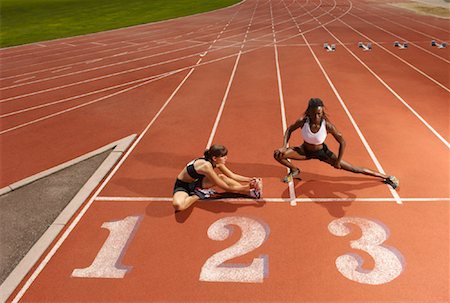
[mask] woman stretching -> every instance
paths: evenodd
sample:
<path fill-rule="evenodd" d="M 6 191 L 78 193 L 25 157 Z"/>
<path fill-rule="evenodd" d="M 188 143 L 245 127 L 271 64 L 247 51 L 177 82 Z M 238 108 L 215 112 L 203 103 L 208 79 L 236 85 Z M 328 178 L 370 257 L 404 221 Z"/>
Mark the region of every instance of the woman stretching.
<path fill-rule="evenodd" d="M 253 198 L 258 199 L 262 197 L 262 179 L 242 176 L 234 173 L 225 166 L 227 159 L 228 150 L 223 145 L 212 145 L 209 149 L 204 152 L 204 157 L 195 159 L 188 163 L 179 174 L 175 183 L 173 193 L 173 205 L 176 211 L 181 211 L 186 209 L 199 199 L 206 199 L 214 196 L 217 192 L 211 188 L 215 185 L 227 192 L 237 193 L 249 196 Z M 221 173 L 217 174 L 215 171 L 216 167 Z"/>
<path fill-rule="evenodd" d="M 283 182 L 290 182 L 294 178 L 299 178 L 300 170 L 289 161 L 289 159 L 296 160 L 318 159 L 331 165 L 338 169 L 343 169 L 355 173 L 359 173 L 376 177 L 382 179 L 383 182 L 390 185 L 394 189 L 399 186 L 399 182 L 396 177 L 383 174 L 364 167 L 354 166 L 346 161 L 342 160 L 345 148 L 345 141 L 342 135 L 329 120 L 325 112 L 322 100 L 315 98 L 311 98 L 308 103 L 304 116 L 288 127 L 284 135 L 284 143 L 282 147 L 274 151 L 274 158 L 280 163 L 290 169 L 289 173 L 283 178 Z M 288 148 L 287 146 L 292 132 L 300 128 L 304 142 L 302 145 Z M 337 156 L 330 150 L 324 142 L 328 133 L 332 134 L 339 144 L 339 151 Z"/>

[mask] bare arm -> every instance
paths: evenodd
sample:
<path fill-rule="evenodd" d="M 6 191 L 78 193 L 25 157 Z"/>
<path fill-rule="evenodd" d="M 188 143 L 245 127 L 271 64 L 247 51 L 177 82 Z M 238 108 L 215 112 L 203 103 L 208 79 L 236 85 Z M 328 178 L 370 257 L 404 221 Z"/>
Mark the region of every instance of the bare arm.
<path fill-rule="evenodd" d="M 224 165 L 222 164 L 218 164 L 217 167 L 223 174 L 232 179 L 237 181 L 244 182 L 249 182 L 253 179 L 252 178 L 239 175 L 233 172 Z"/>
<path fill-rule="evenodd" d="M 217 174 L 210 163 L 206 163 L 201 169 L 200 171 L 210 178 L 209 179 L 215 184 L 222 189 L 226 191 L 237 191 L 250 190 L 250 186 L 248 185 L 230 185 L 224 182 Z"/>
<path fill-rule="evenodd" d="M 282 149 L 286 149 L 292 132 L 299 128 L 303 126 L 304 122 L 304 121 L 303 117 L 302 119 L 299 119 L 296 121 L 286 129 L 284 136 L 283 145 Z"/>
<path fill-rule="evenodd" d="M 337 156 L 337 160 L 334 166 L 334 167 L 339 168 L 340 168 L 340 163 L 342 159 L 344 152 L 346 144 L 346 143 L 342 135 L 336 128 L 332 123 L 328 122 L 326 124 L 327 132 L 332 134 L 333 136 L 339 144 L 339 151 Z"/>

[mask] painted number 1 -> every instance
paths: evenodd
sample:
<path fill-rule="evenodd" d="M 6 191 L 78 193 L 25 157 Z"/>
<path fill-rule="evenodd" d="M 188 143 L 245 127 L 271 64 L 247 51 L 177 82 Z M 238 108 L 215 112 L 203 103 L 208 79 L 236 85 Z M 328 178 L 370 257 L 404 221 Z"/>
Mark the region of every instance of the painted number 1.
<path fill-rule="evenodd" d="M 110 233 L 107 239 L 92 263 L 89 267 L 81 269 L 75 269 L 72 273 L 72 277 L 91 278 L 123 278 L 128 271 L 131 270 L 131 266 L 127 267 L 121 264 L 121 260 L 128 244 L 131 240 L 135 230 L 136 230 L 142 216 L 130 216 L 122 220 L 111 222 L 106 222 L 102 224 L 102 228 L 108 229 Z"/>
<path fill-rule="evenodd" d="M 345 236 L 351 234 L 350 224 L 356 225 L 362 230 L 362 236 L 358 240 L 350 241 L 350 246 L 355 249 L 361 250 L 366 252 L 375 260 L 375 267 L 370 271 L 362 269 L 362 258 L 349 253 L 341 256 L 336 259 L 336 267 L 340 273 L 350 280 L 364 284 L 377 285 L 387 283 L 398 277 L 403 270 L 402 257 L 395 249 L 383 246 L 382 244 L 388 237 L 387 230 L 379 223 L 367 219 L 354 217 L 344 217 L 333 221 L 329 224 L 328 228 L 331 233 L 337 236 Z"/>

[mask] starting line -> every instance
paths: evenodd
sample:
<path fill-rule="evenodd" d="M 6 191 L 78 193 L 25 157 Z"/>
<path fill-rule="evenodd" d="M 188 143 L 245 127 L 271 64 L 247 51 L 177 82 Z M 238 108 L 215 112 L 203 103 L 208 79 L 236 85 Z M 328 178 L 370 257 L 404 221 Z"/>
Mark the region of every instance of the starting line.
<path fill-rule="evenodd" d="M 267 198 L 263 199 L 237 198 L 211 199 L 203 200 L 198 200 L 206 202 L 221 201 L 228 202 L 245 201 L 253 201 L 275 203 L 284 203 L 299 202 L 301 203 L 308 202 L 312 203 L 325 202 L 394 202 L 397 200 L 394 198 L 336 198 L 297 198 L 293 200 L 286 198 Z M 111 202 L 171 202 L 173 198 L 171 197 L 97 197 L 94 201 Z M 401 198 L 402 201 L 407 202 L 427 202 L 446 201 L 450 201 L 449 197 L 445 198 Z"/>

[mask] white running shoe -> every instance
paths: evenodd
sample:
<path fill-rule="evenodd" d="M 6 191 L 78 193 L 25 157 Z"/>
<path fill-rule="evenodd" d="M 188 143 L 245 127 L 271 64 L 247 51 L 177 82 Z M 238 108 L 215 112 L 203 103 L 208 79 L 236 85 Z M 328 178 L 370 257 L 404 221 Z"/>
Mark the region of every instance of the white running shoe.
<path fill-rule="evenodd" d="M 250 197 L 257 199 L 260 199 L 262 196 L 261 192 L 257 188 L 254 188 L 250 189 Z"/>
<path fill-rule="evenodd" d="M 208 189 L 205 189 L 198 187 L 194 189 L 194 194 L 198 196 L 201 199 L 206 199 L 210 198 L 216 194 L 218 193 L 213 189 L 212 188 Z"/>

